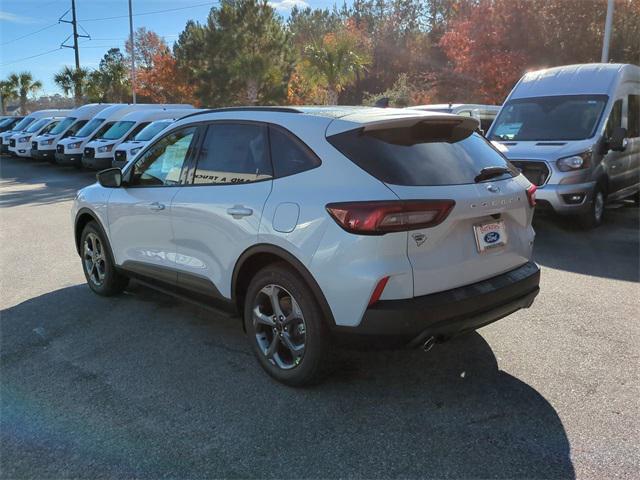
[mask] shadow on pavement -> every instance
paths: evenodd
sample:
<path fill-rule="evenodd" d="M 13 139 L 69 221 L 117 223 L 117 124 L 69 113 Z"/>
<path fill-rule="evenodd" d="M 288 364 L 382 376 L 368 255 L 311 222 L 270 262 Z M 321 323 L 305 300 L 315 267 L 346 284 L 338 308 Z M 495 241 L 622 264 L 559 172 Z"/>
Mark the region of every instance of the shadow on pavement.
<path fill-rule="evenodd" d="M 212 313 L 135 285 L 127 294 L 114 298 L 96 297 L 84 284 L 55 291 L 1 311 L 1 466 L 5 477 L 36 478 L 90 477 L 185 478 L 207 477 L 314 478 L 357 477 L 574 478 L 568 439 L 556 411 L 535 389 L 499 369 L 490 346 L 477 332 L 435 347 L 429 354 L 419 351 L 337 352 L 334 373 L 322 384 L 308 389 L 291 389 L 271 381 L 255 362 L 237 319 L 212 318 Z"/>
<path fill-rule="evenodd" d="M 571 219 L 552 215 L 536 215 L 533 222 L 536 233 L 534 252 L 534 260 L 541 265 L 553 268 L 582 274 L 636 282 L 640 281 L 640 209 L 630 201 L 621 206 L 607 210 L 604 224 L 595 229 L 587 231 L 579 228 Z"/>
<path fill-rule="evenodd" d="M 13 157 L 4 156 L 0 157 L 0 185 L 2 189 L 0 193 L 0 206 L 9 207 L 31 204 L 36 205 L 49 204 L 72 199 L 78 190 L 90 184 L 95 182 L 95 172 L 80 171 L 74 168 L 63 167 L 45 162 L 39 162 L 29 159 L 21 159 Z M 32 188 L 25 188 L 25 186 L 32 186 Z"/>

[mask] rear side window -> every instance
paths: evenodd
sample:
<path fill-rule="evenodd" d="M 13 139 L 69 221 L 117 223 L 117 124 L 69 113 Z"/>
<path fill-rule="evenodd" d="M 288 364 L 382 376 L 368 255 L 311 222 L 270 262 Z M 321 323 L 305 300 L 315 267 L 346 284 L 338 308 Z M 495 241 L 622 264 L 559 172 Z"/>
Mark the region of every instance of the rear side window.
<path fill-rule="evenodd" d="M 305 145 L 295 136 L 281 127 L 269 126 L 271 157 L 273 165 L 275 177 L 279 178 L 295 174 L 315 168 L 321 164 L 320 159 Z"/>
<path fill-rule="evenodd" d="M 409 186 L 426 186 L 471 184 L 483 168 L 497 166 L 509 168 L 511 172 L 492 180 L 498 180 L 517 175 L 514 167 L 492 146 L 482 137 L 476 133 L 461 139 L 455 139 L 451 127 L 446 125 L 422 123 L 409 128 L 396 128 L 364 132 L 360 129 L 331 136 L 327 140 L 350 160 L 373 176 L 386 183 Z"/>
<path fill-rule="evenodd" d="M 633 138 L 640 137 L 640 95 L 628 95 L 628 137 Z"/>
<path fill-rule="evenodd" d="M 266 125 L 238 123 L 214 123 L 209 126 L 197 159 L 197 165 L 195 171 L 194 184 L 238 184 L 258 181 L 272 178 L 273 174 L 268 154 L 267 129 Z"/>

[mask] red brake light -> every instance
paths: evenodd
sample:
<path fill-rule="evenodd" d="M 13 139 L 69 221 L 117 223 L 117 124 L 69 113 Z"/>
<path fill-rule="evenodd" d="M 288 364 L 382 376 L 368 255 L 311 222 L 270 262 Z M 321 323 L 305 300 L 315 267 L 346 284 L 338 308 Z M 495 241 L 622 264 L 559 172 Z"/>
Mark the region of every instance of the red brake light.
<path fill-rule="evenodd" d="M 454 206 L 456 201 L 450 200 L 416 200 L 414 201 L 376 201 L 333 203 L 326 206 L 327 211 L 338 224 L 345 230 L 351 233 L 367 235 L 381 235 L 391 232 L 406 231 L 436 226 L 444 221 Z"/>
<path fill-rule="evenodd" d="M 532 184 L 526 191 L 528 200 L 531 207 L 532 208 L 534 208 L 536 204 L 536 192 L 537 188 L 536 185 Z"/>

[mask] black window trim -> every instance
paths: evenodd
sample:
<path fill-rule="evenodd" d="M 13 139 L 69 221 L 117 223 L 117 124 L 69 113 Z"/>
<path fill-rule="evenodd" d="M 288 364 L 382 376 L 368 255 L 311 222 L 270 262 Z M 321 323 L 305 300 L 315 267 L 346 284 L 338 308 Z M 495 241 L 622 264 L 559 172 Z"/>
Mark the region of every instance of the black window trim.
<path fill-rule="evenodd" d="M 123 181 L 123 188 L 172 188 L 188 186 L 186 182 L 188 177 L 188 171 L 193 160 L 194 152 L 199 152 L 203 135 L 202 136 L 203 125 L 202 121 L 197 123 L 193 123 L 181 125 L 174 128 L 167 132 L 151 144 L 147 145 L 139 155 L 140 160 L 144 154 L 165 138 L 177 131 L 189 128 L 195 128 L 194 137 L 186 155 L 180 174 L 180 179 L 178 183 L 171 185 L 132 185 L 128 184 L 135 162 L 128 164 L 122 174 Z"/>

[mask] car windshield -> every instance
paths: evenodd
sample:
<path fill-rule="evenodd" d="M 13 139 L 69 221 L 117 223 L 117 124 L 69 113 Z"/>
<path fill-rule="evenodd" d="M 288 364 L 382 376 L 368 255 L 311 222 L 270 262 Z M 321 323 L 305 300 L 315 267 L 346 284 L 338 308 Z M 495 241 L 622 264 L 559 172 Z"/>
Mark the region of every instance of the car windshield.
<path fill-rule="evenodd" d="M 79 137 L 81 138 L 86 137 L 92 134 L 105 120 L 101 118 L 94 118 L 76 133 L 75 137 Z"/>
<path fill-rule="evenodd" d="M 13 129 L 13 131 L 22 131 L 26 129 L 31 123 L 35 121 L 35 117 L 26 117 L 20 121 Z"/>
<path fill-rule="evenodd" d="M 511 100 L 504 105 L 495 121 L 490 138 L 492 140 L 533 141 L 578 140 L 590 138 L 595 132 L 596 127 L 608 99 L 607 95 L 573 95 L 569 96 L 552 96 Z"/>
<path fill-rule="evenodd" d="M 135 121 L 118 121 L 108 130 L 100 137 L 100 139 L 113 140 L 118 139 L 122 137 L 135 125 Z"/>
<path fill-rule="evenodd" d="M 71 117 L 67 117 L 55 126 L 50 132 L 52 135 L 56 135 L 65 132 L 69 126 L 73 124 L 76 120 L 76 118 Z"/>
<path fill-rule="evenodd" d="M 148 141 L 152 139 L 156 135 L 169 126 L 173 121 L 157 121 L 151 123 L 137 134 L 134 138 L 135 141 Z"/>
<path fill-rule="evenodd" d="M 7 125 L 11 123 L 12 119 L 10 118 L 5 118 L 0 121 L 0 127 L 6 126 Z"/>
<path fill-rule="evenodd" d="M 52 120 L 48 118 L 44 118 L 39 120 L 32 124 L 26 129 L 26 133 L 32 133 L 36 132 L 42 128 L 46 125 Z"/>

